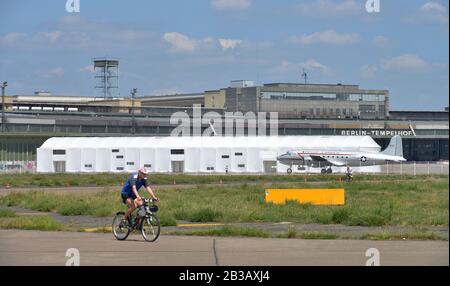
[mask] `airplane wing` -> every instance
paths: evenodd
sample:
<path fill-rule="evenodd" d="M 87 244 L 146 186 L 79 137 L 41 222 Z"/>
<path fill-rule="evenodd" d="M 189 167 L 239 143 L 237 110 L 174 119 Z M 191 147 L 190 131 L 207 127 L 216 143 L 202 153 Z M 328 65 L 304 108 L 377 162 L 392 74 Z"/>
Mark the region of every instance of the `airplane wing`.
<path fill-rule="evenodd" d="M 327 158 L 327 159 L 320 156 L 314 155 L 310 155 L 310 156 L 313 160 L 314 161 L 327 162 L 332 165 L 339 166 L 344 166 L 345 164 L 346 163 L 341 161 L 335 160 L 331 160 Z"/>

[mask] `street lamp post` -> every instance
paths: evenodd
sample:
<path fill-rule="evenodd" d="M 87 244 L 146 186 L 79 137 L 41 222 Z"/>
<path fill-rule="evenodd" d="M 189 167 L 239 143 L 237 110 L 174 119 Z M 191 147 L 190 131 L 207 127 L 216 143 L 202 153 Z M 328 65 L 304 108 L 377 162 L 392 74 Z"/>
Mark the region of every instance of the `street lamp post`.
<path fill-rule="evenodd" d="M 5 132 L 6 117 L 5 116 L 5 98 L 4 100 L 5 94 L 5 89 L 9 83 L 6 81 L 2 83 L 0 87 L 1 87 L 2 91 L 2 113 L 1 117 L 2 121 L 1 130 L 3 132 Z"/>
<path fill-rule="evenodd" d="M 132 93 L 131 91 L 132 105 L 132 134 L 135 134 L 135 114 L 134 99 L 137 92 L 137 88 L 133 88 Z"/>

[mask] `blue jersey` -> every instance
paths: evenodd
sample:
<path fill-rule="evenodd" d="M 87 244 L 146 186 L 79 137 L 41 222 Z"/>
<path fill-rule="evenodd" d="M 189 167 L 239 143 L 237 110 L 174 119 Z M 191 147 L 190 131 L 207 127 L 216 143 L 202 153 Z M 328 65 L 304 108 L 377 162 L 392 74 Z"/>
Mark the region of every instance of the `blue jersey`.
<path fill-rule="evenodd" d="M 143 186 L 147 187 L 148 186 L 146 178 L 142 179 L 139 179 L 139 177 L 137 173 L 132 175 L 128 178 L 121 191 L 122 194 L 125 194 L 130 197 L 134 197 L 134 192 L 133 194 L 132 186 L 135 184 L 137 192 Z"/>

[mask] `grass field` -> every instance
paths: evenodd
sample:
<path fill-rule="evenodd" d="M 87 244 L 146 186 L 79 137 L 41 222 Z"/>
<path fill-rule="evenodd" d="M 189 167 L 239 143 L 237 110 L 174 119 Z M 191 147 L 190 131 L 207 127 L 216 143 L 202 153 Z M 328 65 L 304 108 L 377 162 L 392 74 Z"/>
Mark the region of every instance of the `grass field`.
<path fill-rule="evenodd" d="M 55 187 L 78 186 L 121 186 L 131 174 L 123 173 L 71 174 L 0 174 L 0 187 L 10 186 L 11 187 Z M 288 175 L 198 175 L 173 174 L 152 174 L 148 176 L 152 185 L 166 185 L 175 183 L 180 184 L 215 184 L 221 181 L 224 183 L 254 183 L 277 182 L 302 182 L 306 181 L 311 182 L 338 181 L 344 175 L 300 175 L 296 174 Z M 410 175 L 399 175 L 371 174 L 367 175 L 357 174 L 357 180 L 362 181 L 382 181 L 427 179 L 428 175 L 420 175 L 416 176 Z M 448 175 L 433 175 L 432 178 L 448 178 Z"/>
<path fill-rule="evenodd" d="M 30 230 L 53 231 L 57 231 L 64 230 L 64 225 L 58 222 L 49 216 L 21 216 L 17 217 L 13 217 L 3 218 L 5 217 L 0 218 L 0 229 L 20 229 Z"/>
<path fill-rule="evenodd" d="M 11 210 L 4 208 L 0 208 L 0 218 L 7 218 L 14 217 L 16 216 L 15 212 L 11 211 Z"/>
<path fill-rule="evenodd" d="M 186 189 L 158 189 L 157 194 L 161 199 L 159 215 L 163 225 L 175 225 L 177 220 L 196 222 L 289 222 L 307 224 L 313 223 L 370 226 L 448 226 L 449 210 L 449 189 L 448 176 L 434 175 L 408 178 L 404 176 L 368 176 L 365 181 L 355 181 L 351 183 L 328 181 L 311 183 L 302 181 L 278 186 L 284 188 L 334 188 L 341 187 L 345 188 L 345 206 L 318 206 L 289 202 L 285 205 L 266 204 L 264 200 L 266 186 L 259 184 L 251 184 L 207 186 L 199 184 Z M 52 211 L 65 215 L 78 215 L 111 216 L 116 212 L 124 209 L 120 199 L 119 190 L 94 193 L 53 193 L 38 191 L 12 193 L 0 199 L 0 205 L 15 206 L 41 211 Z M 294 176 L 279 176 L 278 178 L 294 178 Z M 213 180 L 205 176 L 198 176 L 206 180 Z M 218 176 L 212 176 L 216 181 Z M 276 184 L 269 187 L 277 187 Z"/>
<path fill-rule="evenodd" d="M 34 216 L 17 216 L 15 212 L 11 210 L 4 208 L 0 208 L 0 229 L 16 229 L 35 230 L 54 231 L 59 230 L 63 230 L 64 226 L 49 216 L 44 215 Z"/>

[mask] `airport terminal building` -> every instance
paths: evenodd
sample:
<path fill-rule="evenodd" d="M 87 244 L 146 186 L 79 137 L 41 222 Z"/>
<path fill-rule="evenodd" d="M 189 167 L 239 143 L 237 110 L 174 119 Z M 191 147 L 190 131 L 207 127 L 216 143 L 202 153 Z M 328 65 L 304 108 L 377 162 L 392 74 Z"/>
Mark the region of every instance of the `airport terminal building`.
<path fill-rule="evenodd" d="M 0 139 L 0 162 L 18 161 L 23 162 L 36 161 L 36 150 L 48 139 L 54 137 L 125 137 L 129 136 L 152 137 L 160 137 L 169 136 L 178 125 L 170 119 L 175 112 L 183 113 L 192 118 L 194 111 L 193 105 L 201 106 L 201 117 L 210 111 L 225 117 L 226 113 L 242 114 L 244 121 L 246 112 L 266 112 L 269 119 L 269 112 L 278 112 L 277 132 L 281 136 L 370 136 L 384 149 L 393 135 L 400 135 L 403 139 L 403 154 L 408 161 L 447 161 L 449 157 L 449 117 L 448 108 L 440 111 L 401 111 L 391 110 L 389 103 L 391 95 L 388 90 L 368 90 L 355 85 L 327 84 L 272 83 L 256 86 L 250 81 L 233 81 L 228 87 L 196 93 L 161 96 L 146 96 L 134 98 L 97 98 L 93 97 L 53 95 L 47 92 L 39 92 L 33 95 L 5 95 L 3 109 L 5 115 L 0 118 L 2 135 Z M 210 126 L 204 121 L 201 125 L 202 132 Z M 244 127 L 244 136 L 248 131 L 248 121 Z"/>
<path fill-rule="evenodd" d="M 239 86 L 239 82 L 234 82 L 231 87 L 225 89 L 226 103 L 226 107 L 227 111 L 256 112 L 278 112 L 280 118 L 319 119 L 387 119 L 389 116 L 389 92 L 386 90 L 367 90 L 361 89 L 356 85 L 352 85 L 306 84 L 282 83 L 265 84 L 262 86 L 252 86 L 249 84 Z"/>

